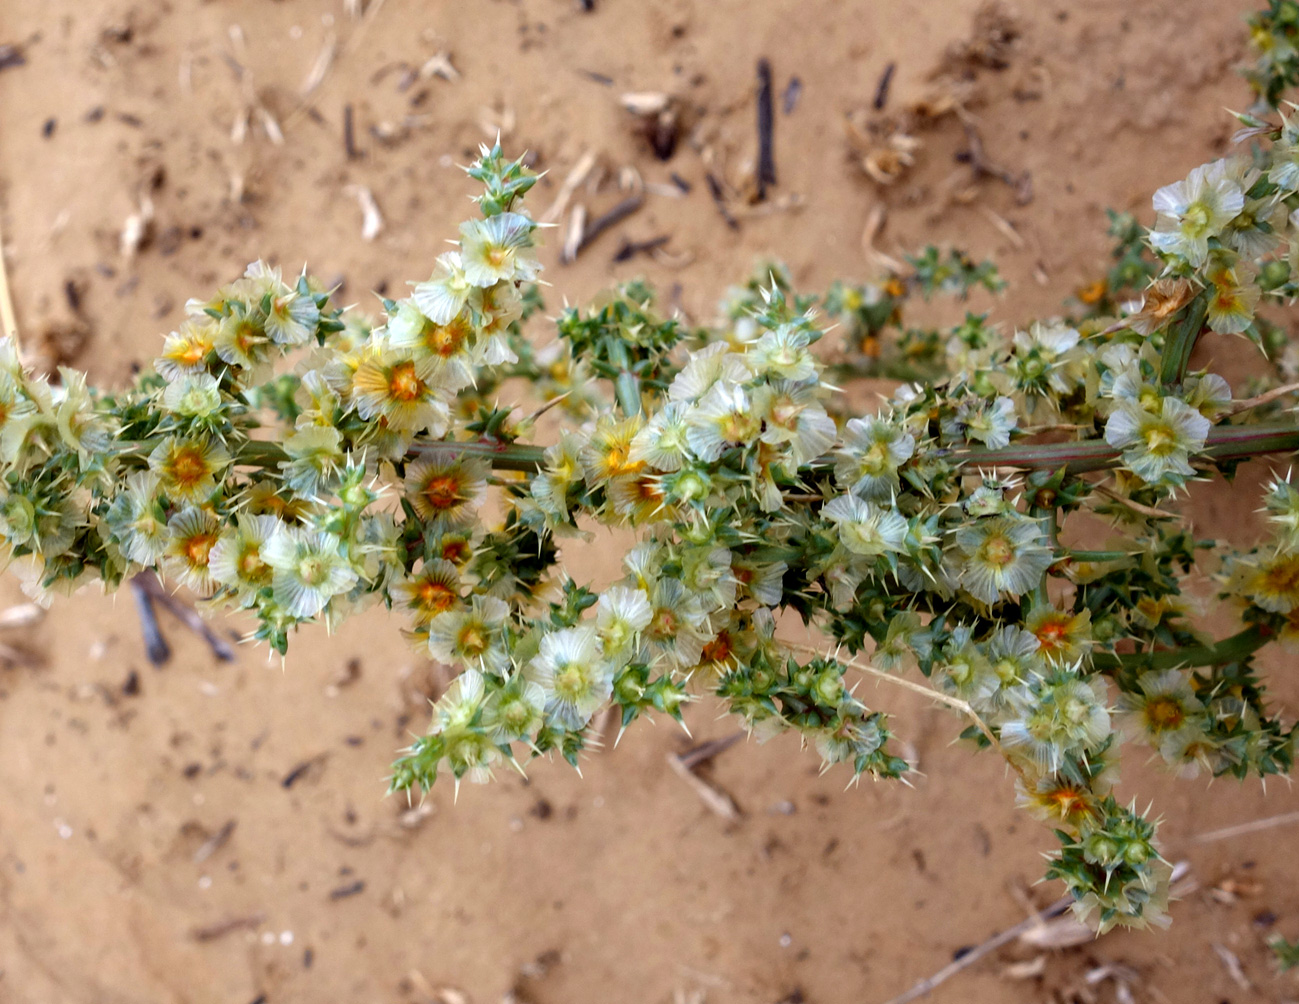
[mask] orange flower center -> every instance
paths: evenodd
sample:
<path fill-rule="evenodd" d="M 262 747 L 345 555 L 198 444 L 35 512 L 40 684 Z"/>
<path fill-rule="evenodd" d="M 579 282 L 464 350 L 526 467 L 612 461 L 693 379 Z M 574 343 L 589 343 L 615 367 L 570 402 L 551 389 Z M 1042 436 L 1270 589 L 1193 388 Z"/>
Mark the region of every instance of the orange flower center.
<path fill-rule="evenodd" d="M 432 508 L 438 510 L 444 510 L 452 508 L 459 504 L 462 500 L 459 481 L 454 475 L 448 474 L 432 476 L 422 489 L 422 494 Z"/>
<path fill-rule="evenodd" d="M 398 401 L 407 402 L 415 400 L 420 397 L 424 389 L 424 383 L 417 374 L 415 364 L 409 361 L 399 363 L 393 367 L 389 381 L 389 390 L 392 397 Z"/>
<path fill-rule="evenodd" d="M 1275 563 L 1264 572 L 1264 580 L 1267 591 L 1282 594 L 1293 594 L 1295 590 L 1299 588 L 1299 560 L 1288 558 Z"/>
<path fill-rule="evenodd" d="M 217 541 L 217 535 L 210 533 L 201 533 L 193 536 L 184 545 L 185 554 L 191 565 L 198 567 L 204 567 L 208 565 L 210 551 Z"/>
<path fill-rule="evenodd" d="M 1035 634 L 1042 648 L 1047 651 L 1056 651 L 1066 646 L 1068 642 L 1069 630 L 1069 622 L 1064 620 L 1050 620 L 1039 627 Z"/>
<path fill-rule="evenodd" d="M 1083 800 L 1082 792 L 1074 786 L 1062 785 L 1047 794 L 1046 801 L 1054 807 L 1061 817 L 1068 817 Z"/>
<path fill-rule="evenodd" d="M 722 661 L 729 657 L 732 649 L 730 635 L 723 630 L 716 638 L 705 645 L 702 651 L 701 661 L 705 663 Z"/>
<path fill-rule="evenodd" d="M 184 447 L 175 453 L 170 466 L 172 476 L 177 483 L 187 486 L 191 486 L 201 481 L 208 473 L 208 466 L 201 451 L 195 447 Z"/>
<path fill-rule="evenodd" d="M 177 361 L 186 366 L 196 366 L 203 360 L 207 353 L 207 346 L 196 341 L 191 341 L 176 355 Z"/>
<path fill-rule="evenodd" d="M 470 555 L 470 550 L 468 542 L 463 540 L 452 540 L 444 543 L 442 551 L 442 558 L 454 564 L 458 564 L 468 559 Z"/>
<path fill-rule="evenodd" d="M 417 590 L 417 596 L 424 609 L 437 612 L 443 612 L 453 607 L 458 598 L 457 593 L 444 583 L 433 581 L 427 581 L 420 584 Z"/>
<path fill-rule="evenodd" d="M 453 355 L 465 340 L 469 332 L 469 328 L 465 322 L 457 318 L 446 325 L 429 325 L 425 333 L 427 347 L 440 356 L 447 357 Z"/>

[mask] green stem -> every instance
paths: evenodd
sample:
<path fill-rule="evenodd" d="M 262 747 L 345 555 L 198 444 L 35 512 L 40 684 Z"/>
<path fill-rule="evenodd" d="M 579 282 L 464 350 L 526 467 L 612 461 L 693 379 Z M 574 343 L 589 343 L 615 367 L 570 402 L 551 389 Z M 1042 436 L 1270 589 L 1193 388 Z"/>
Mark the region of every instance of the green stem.
<path fill-rule="evenodd" d="M 1057 470 L 1064 468 L 1067 474 L 1075 474 L 1106 469 L 1118 465 L 1120 452 L 1102 439 L 1057 443 L 1018 443 L 996 450 L 978 448 L 953 451 L 951 455 L 956 462 L 984 467 L 1012 467 L 1030 470 Z M 1260 423 L 1248 425 L 1227 425 L 1210 428 L 1205 447 L 1197 456 L 1221 461 L 1245 459 L 1266 454 L 1299 450 L 1299 428 L 1290 423 Z"/>
<path fill-rule="evenodd" d="M 1189 366 L 1190 357 L 1195 345 L 1203 330 L 1208 304 L 1208 292 L 1202 292 L 1189 306 L 1187 314 L 1181 322 L 1172 326 L 1161 356 L 1161 381 L 1167 386 L 1181 383 Z"/>
<path fill-rule="evenodd" d="M 408 454 L 412 457 L 452 458 L 464 456 L 489 458 L 494 469 L 535 473 L 543 467 L 545 448 L 541 446 L 478 440 L 445 442 L 435 441 L 415 442 Z M 291 459 L 279 443 L 263 440 L 249 440 L 237 448 L 234 457 L 235 466 L 273 468 Z M 118 444 L 118 455 L 120 459 L 144 461 L 156 446 L 157 441 L 140 441 L 125 441 Z"/>
<path fill-rule="evenodd" d="M 1210 645 L 1197 645 L 1157 651 L 1118 654 L 1098 653 L 1091 658 L 1095 669 L 1106 672 L 1128 668 L 1155 670 L 1200 666 L 1215 666 L 1245 658 L 1272 640 L 1273 633 L 1263 626 L 1255 625 Z"/>
<path fill-rule="evenodd" d="M 948 456 L 957 463 L 991 468 L 1008 467 L 1029 470 L 1066 470 L 1070 475 L 1116 467 L 1120 452 L 1099 439 L 1059 443 L 1019 443 L 997 450 L 977 448 L 949 451 Z M 1209 431 L 1205 448 L 1196 456 L 1220 461 L 1241 460 L 1263 455 L 1299 450 L 1299 427 L 1289 423 L 1261 423 L 1257 424 L 1217 426 Z M 545 446 L 520 443 L 500 443 L 480 440 L 451 442 L 425 441 L 412 445 L 412 456 L 477 456 L 490 458 L 495 469 L 534 472 L 543 467 Z M 243 466 L 274 467 L 288 458 L 279 443 L 253 439 L 239 448 L 234 462 Z M 125 441 L 118 444 L 119 458 L 143 460 L 157 446 L 157 441 Z"/>

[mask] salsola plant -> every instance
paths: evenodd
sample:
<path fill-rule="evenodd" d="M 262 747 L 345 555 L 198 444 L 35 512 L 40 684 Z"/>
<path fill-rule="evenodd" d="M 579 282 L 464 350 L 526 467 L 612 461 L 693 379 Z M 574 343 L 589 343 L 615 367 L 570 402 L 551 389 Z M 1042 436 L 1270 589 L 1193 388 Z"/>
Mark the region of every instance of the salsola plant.
<path fill-rule="evenodd" d="M 496 145 L 471 166 L 481 212 L 406 299 L 385 301 L 379 322 L 336 308 L 320 283 L 257 263 L 210 299 L 191 301 L 152 369 L 123 392 L 95 391 L 72 369 L 51 380 L 26 372 L 12 343 L 0 348 L 0 531 L 10 569 L 41 597 L 97 580 L 110 589 L 144 569 L 251 619 L 250 636 L 283 653 L 299 625 L 337 622 L 376 603 L 396 608 L 410 642 L 457 673 L 422 736 L 393 765 L 392 789 L 426 791 L 442 771 L 460 782 L 553 750 L 576 764 L 603 709 L 616 707 L 623 727 L 650 713 L 679 717 L 686 701 L 712 694 L 760 739 L 791 731 L 850 776 L 906 777 L 886 716 L 863 701 L 862 675 L 919 687 L 961 716 L 967 740 L 1006 759 L 1024 809 L 1052 825 L 1062 844 L 1049 867 L 1097 927 L 1164 923 L 1169 869 L 1155 843 L 1155 822 L 1112 794 L 1123 739 L 1150 747 L 1178 772 L 1242 777 L 1290 772 L 1296 733 L 1271 711 L 1253 660 L 1264 645 L 1299 641 L 1299 491 L 1280 473 L 1263 492 L 1272 537 L 1245 553 L 1191 537 L 1175 509 L 1189 482 L 1227 477 L 1244 458 L 1299 450 L 1299 424 L 1281 412 L 1282 392 L 1237 401 L 1221 376 L 1189 369 L 1193 347 L 1206 331 L 1247 336 L 1288 367 L 1283 335 L 1256 312 L 1299 295 L 1299 120 L 1245 114 L 1240 151 L 1156 192 L 1151 232 L 1116 217 L 1120 248 L 1109 280 L 1084 294 L 1081 312 L 1006 332 L 973 313 L 949 330 L 908 328 L 901 315 L 908 296 L 998 285 L 991 267 L 931 250 L 912 260 L 912 272 L 802 298 L 777 266 L 731 292 L 715 325 L 695 329 L 659 315 L 644 284 L 625 285 L 594 308 L 563 310 L 547 345 L 523 335 L 522 320 L 538 306 L 536 228 L 522 201 L 536 177 Z M 600 525 L 624 530 L 623 577 L 594 591 L 557 569 L 557 541 Z M 1197 629 L 1185 581 L 1206 568 L 1240 616 L 1240 630 L 1218 640 Z M 847 416 L 833 384 L 864 371 L 907 377 L 878 414 Z M 566 420 L 540 443 L 535 418 L 493 403 L 511 378 L 525 378 Z M 1064 543 L 1079 512 L 1109 523 L 1114 541 L 1101 551 Z M 795 616 L 826 636 L 817 649 L 786 641 L 776 626 Z M 824 348 L 825 321 L 847 332 L 843 350 Z"/>

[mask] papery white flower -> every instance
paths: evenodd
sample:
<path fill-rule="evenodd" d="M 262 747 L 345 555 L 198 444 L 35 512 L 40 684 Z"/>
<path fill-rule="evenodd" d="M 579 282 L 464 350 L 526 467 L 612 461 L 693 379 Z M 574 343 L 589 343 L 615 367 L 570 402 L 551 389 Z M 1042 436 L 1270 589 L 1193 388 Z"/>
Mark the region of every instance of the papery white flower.
<path fill-rule="evenodd" d="M 528 680 L 538 685 L 546 696 L 545 710 L 548 720 L 561 727 L 575 730 L 584 727 L 612 694 L 613 668 L 604 658 L 599 637 L 592 628 L 583 626 L 563 629 L 546 634 L 541 640 L 539 654 L 530 661 L 527 671 Z"/>
<path fill-rule="evenodd" d="M 755 375 L 798 382 L 813 380 L 817 377 L 820 367 L 810 350 L 810 335 L 806 328 L 788 324 L 764 333 L 748 350 L 745 359 Z"/>
<path fill-rule="evenodd" d="M 1198 411 L 1176 397 L 1165 397 L 1157 414 L 1129 402 L 1121 402 L 1108 419 L 1105 429 L 1105 439 L 1111 446 L 1123 451 L 1123 464 L 1148 483 L 1177 482 L 1195 473 L 1189 463 L 1189 455 L 1203 449 L 1211 423 Z"/>
<path fill-rule="evenodd" d="M 647 595 L 642 589 L 623 586 L 614 586 L 601 593 L 597 604 L 596 627 L 603 644 L 604 651 L 612 657 L 629 654 L 633 651 L 640 632 L 648 626 L 653 616 L 653 611 Z"/>
<path fill-rule="evenodd" d="M 907 520 L 893 509 L 886 509 L 853 495 L 835 497 L 822 508 L 822 516 L 837 524 L 840 542 L 852 553 L 872 557 L 886 553 L 902 551 L 908 528 Z"/>
<path fill-rule="evenodd" d="M 519 213 L 505 212 L 486 219 L 467 221 L 460 226 L 460 256 L 465 280 L 473 286 L 488 287 L 500 281 L 531 281 L 540 273 L 540 267 L 533 248 L 532 233 L 536 225 L 531 219 Z"/>
<path fill-rule="evenodd" d="M 332 597 L 350 590 L 357 582 L 358 576 L 340 550 L 340 540 L 331 533 L 295 528 L 281 527 L 260 549 L 260 558 L 273 569 L 272 582 L 274 599 L 291 616 L 302 618 L 313 617 L 322 611 Z"/>
<path fill-rule="evenodd" d="M 187 417 L 208 417 L 220 409 L 222 401 L 217 379 L 208 373 L 200 373 L 182 376 L 168 385 L 163 394 L 163 405 L 169 411 Z"/>
<path fill-rule="evenodd" d="M 1153 206 L 1158 214 L 1155 228 L 1150 235 L 1151 244 L 1163 253 L 1183 256 L 1194 268 L 1202 265 L 1208 256 L 1210 238 L 1216 237 L 1244 209 L 1245 197 L 1239 183 L 1230 176 L 1227 160 L 1219 160 L 1193 169 L 1185 180 L 1160 188 L 1153 197 Z"/>
<path fill-rule="evenodd" d="M 761 425 L 748 395 L 741 387 L 719 382 L 713 385 L 699 402 L 687 414 L 687 440 L 694 454 L 706 462 L 716 461 L 729 446 L 749 446 L 757 440 Z"/>
<path fill-rule="evenodd" d="M 689 459 L 687 411 L 688 405 L 680 401 L 672 401 L 656 412 L 632 440 L 629 458 L 632 462 L 645 463 L 656 470 L 669 472 L 679 470 Z"/>
<path fill-rule="evenodd" d="M 234 525 L 225 528 L 213 547 L 208 562 L 209 573 L 214 581 L 233 590 L 241 601 L 250 602 L 261 589 L 272 585 L 273 570 L 263 557 L 262 551 L 267 543 L 283 525 L 276 517 L 268 515 L 255 515 L 239 514 Z"/>
<path fill-rule="evenodd" d="M 693 354 L 669 386 L 668 396 L 671 401 L 693 402 L 698 400 L 718 381 L 728 385 L 741 383 L 749 379 L 752 373 L 743 355 L 732 352 L 726 342 L 713 342 Z"/>
<path fill-rule="evenodd" d="M 446 252 L 438 257 L 434 275 L 430 280 L 414 285 L 412 299 L 421 312 L 436 324 L 447 325 L 463 309 L 474 286 L 467 278 L 460 254 L 456 252 Z"/>
<path fill-rule="evenodd" d="M 909 432 L 885 418 L 851 418 L 844 427 L 842 448 L 837 452 L 834 470 L 836 482 L 850 492 L 875 501 L 886 501 L 899 487 L 898 469 L 915 453 L 915 439 Z"/>
<path fill-rule="evenodd" d="M 1054 560 L 1054 553 L 1045 543 L 1043 531 L 1036 521 L 1027 517 L 1006 515 L 978 519 L 959 528 L 955 536 L 956 542 L 966 557 L 961 576 L 961 584 L 971 595 L 985 603 L 994 604 L 1005 595 L 1018 596 L 1031 591 L 1041 580 L 1044 573 Z"/>

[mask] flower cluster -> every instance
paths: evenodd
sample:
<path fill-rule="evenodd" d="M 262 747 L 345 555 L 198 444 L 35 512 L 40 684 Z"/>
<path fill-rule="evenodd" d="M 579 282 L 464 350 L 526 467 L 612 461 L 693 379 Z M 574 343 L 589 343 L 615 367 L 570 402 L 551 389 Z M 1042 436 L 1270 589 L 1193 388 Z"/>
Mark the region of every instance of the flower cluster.
<path fill-rule="evenodd" d="M 462 225 L 456 247 L 375 322 L 331 307 L 329 290 L 258 263 L 206 302 L 192 302 L 154 367 L 125 392 L 101 395 L 70 369 L 53 381 L 25 372 L 12 345 L 0 343 L 0 537 L 6 557 L 36 595 L 98 579 L 111 586 L 146 568 L 252 620 L 250 635 L 283 652 L 299 624 L 337 621 L 375 603 L 398 608 L 412 644 L 453 671 L 427 731 L 394 764 L 393 790 L 428 790 L 441 774 L 472 781 L 552 750 L 574 764 L 605 730 L 654 713 L 680 718 L 685 703 L 711 694 L 760 740 L 790 731 L 850 776 L 903 777 L 911 768 L 893 749 L 891 720 L 863 701 L 862 676 L 918 688 L 963 717 L 963 738 L 1006 759 L 1023 809 L 1053 826 L 1063 843 L 1050 868 L 1098 926 L 1163 924 L 1169 870 L 1158 854 L 1154 824 L 1114 796 L 1122 743 L 1144 743 L 1180 774 L 1263 776 L 1292 770 L 1297 732 L 1273 712 L 1253 657 L 1266 643 L 1299 644 L 1299 490 L 1279 476 L 1265 493 L 1274 538 L 1243 554 L 1189 537 L 1172 507 L 1190 484 L 1254 455 L 1299 450 L 1299 426 L 1265 419 L 1286 390 L 1240 401 L 1220 375 L 1190 371 L 1191 350 L 1206 331 L 1278 344 L 1258 310 L 1299 297 L 1299 125 L 1244 116 L 1255 150 L 1206 164 L 1155 194 L 1149 234 L 1116 216 L 1116 262 L 1104 281 L 1077 294 L 1084 311 L 1005 330 L 972 313 L 948 329 L 904 326 L 901 309 L 911 296 L 999 286 L 992 267 L 932 249 L 910 260 L 911 272 L 802 297 L 779 265 L 729 293 L 714 324 L 692 330 L 657 313 L 652 289 L 631 282 L 592 308 L 566 308 L 545 345 L 520 327 L 537 305 L 536 228 L 521 201 L 536 177 L 491 148 L 468 171 L 482 185 L 481 216 Z M 628 543 L 616 582 L 579 584 L 557 569 L 558 539 L 586 535 L 595 524 L 619 529 Z M 1202 635 L 1183 582 L 1210 551 L 1219 564 L 1222 595 L 1241 611 L 1241 631 L 1220 641 Z M 525 442 L 537 426 L 493 402 L 504 380 L 525 377 L 568 419 L 546 443 Z M 829 378 L 866 371 L 906 377 L 877 412 L 848 415 Z M 1078 512 L 1107 522 L 1114 537 L 1102 551 L 1079 547 Z M 811 649 L 781 636 L 791 616 L 832 640 Z M 837 358 L 823 343 L 825 320 L 845 322 L 848 352 Z"/>

